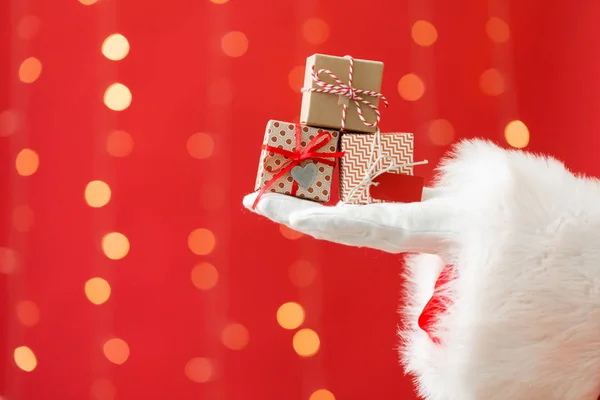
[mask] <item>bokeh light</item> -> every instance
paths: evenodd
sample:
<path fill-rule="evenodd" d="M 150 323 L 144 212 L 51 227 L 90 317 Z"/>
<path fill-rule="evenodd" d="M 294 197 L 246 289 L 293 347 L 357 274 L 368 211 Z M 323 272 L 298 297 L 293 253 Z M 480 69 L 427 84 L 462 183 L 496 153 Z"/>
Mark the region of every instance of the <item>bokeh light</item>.
<path fill-rule="evenodd" d="M 314 281 L 317 275 L 317 270 L 315 266 L 310 262 L 305 260 L 298 260 L 291 264 L 289 271 L 289 276 L 290 280 L 294 286 L 301 288 L 307 287 L 311 285 Z"/>
<path fill-rule="evenodd" d="M 19 232 L 25 233 L 30 231 L 34 223 L 34 215 L 33 211 L 29 206 L 25 205 L 18 205 L 13 209 L 12 216 L 12 220 L 14 228 Z"/>
<path fill-rule="evenodd" d="M 317 18 L 310 18 L 303 23 L 303 36 L 306 41 L 311 44 L 317 45 L 322 44 L 328 40 L 329 34 L 329 26 L 326 22 L 321 19 Z"/>
<path fill-rule="evenodd" d="M 211 380 L 213 375 L 213 368 L 212 363 L 209 359 L 201 357 L 197 357 L 189 360 L 186 364 L 184 370 L 186 376 L 192 381 L 198 383 L 205 383 Z"/>
<path fill-rule="evenodd" d="M 504 81 L 503 77 L 500 71 L 494 68 L 492 68 L 485 71 L 481 74 L 479 82 L 480 88 L 484 94 L 492 96 L 496 96 L 501 94 L 505 91 Z"/>
<path fill-rule="evenodd" d="M 194 267 L 191 272 L 191 278 L 192 282 L 196 288 L 203 290 L 208 290 L 212 288 L 217 284 L 219 277 L 218 271 L 215 266 L 209 263 L 205 262 L 201 262 Z"/>
<path fill-rule="evenodd" d="M 40 19 L 36 16 L 32 15 L 29 15 L 22 17 L 17 26 L 17 36 L 21 39 L 26 40 L 30 40 L 36 35 L 39 30 L 40 24 Z"/>
<path fill-rule="evenodd" d="M 40 60 L 34 57 L 31 57 L 24 60 L 21 64 L 18 71 L 20 81 L 24 83 L 32 83 L 36 81 L 39 77 L 42 71 L 42 64 Z"/>
<path fill-rule="evenodd" d="M 134 143 L 131 135 L 127 132 L 121 130 L 117 130 L 110 133 L 107 137 L 106 146 L 107 152 L 111 155 L 115 157 L 124 157 L 130 154 L 133 148 Z"/>
<path fill-rule="evenodd" d="M 247 328 L 241 324 L 237 323 L 231 323 L 226 325 L 221 334 L 221 339 L 224 346 L 232 350 L 241 350 L 246 347 L 249 341 L 249 333 Z"/>
<path fill-rule="evenodd" d="M 299 93 L 302 88 L 304 84 L 305 66 L 294 66 L 288 74 L 288 85 L 295 93 Z"/>
<path fill-rule="evenodd" d="M 120 365 L 126 362 L 130 354 L 130 350 L 128 345 L 123 339 L 117 338 L 112 338 L 104 343 L 103 347 L 103 351 L 106 358 L 111 362 L 115 364 Z"/>
<path fill-rule="evenodd" d="M 39 308 L 35 302 L 27 300 L 23 301 L 19 301 L 16 306 L 16 312 L 17 318 L 22 325 L 29 327 L 33 327 L 39 322 L 40 314 Z"/>
<path fill-rule="evenodd" d="M 0 137 L 9 136 L 16 132 L 19 126 L 19 118 L 18 114 L 16 110 L 8 109 L 0 112 Z"/>
<path fill-rule="evenodd" d="M 214 143 L 213 138 L 209 135 L 205 133 L 195 133 L 188 138 L 186 145 L 188 153 L 194 158 L 199 159 L 204 159 L 210 157 L 213 152 L 214 148 Z"/>
<path fill-rule="evenodd" d="M 445 146 L 449 144 L 453 141 L 455 134 L 454 129 L 452 125 L 448 120 L 442 119 L 436 119 L 431 122 L 429 126 L 428 133 L 430 141 L 435 145 L 440 146 Z"/>
<path fill-rule="evenodd" d="M 108 184 L 99 180 L 95 180 L 88 183 L 85 189 L 84 196 L 87 204 L 92 207 L 97 208 L 105 206 L 110 200 L 111 196 L 111 190 Z"/>
<path fill-rule="evenodd" d="M 84 5 L 90 5 L 94 4 L 99 0 L 79 0 L 80 3 Z"/>
<path fill-rule="evenodd" d="M 17 255 L 16 251 L 10 248 L 6 247 L 0 247 L 0 273 L 7 274 L 11 274 L 15 272 L 17 268 Z"/>
<path fill-rule="evenodd" d="M 114 400 L 116 395 L 116 388 L 114 384 L 109 379 L 97 379 L 93 381 L 91 388 L 91 395 L 93 400 Z"/>
<path fill-rule="evenodd" d="M 285 329 L 292 330 L 297 328 L 302 325 L 305 319 L 305 313 L 303 308 L 300 304 L 293 302 L 288 302 L 281 305 L 278 309 L 276 315 L 277 321 L 281 327 Z"/>
<path fill-rule="evenodd" d="M 319 389 L 312 393 L 309 399 L 310 400 L 335 400 L 335 396 L 329 391 L 325 389 Z"/>
<path fill-rule="evenodd" d="M 318 351 L 320 347 L 320 340 L 318 334 L 314 330 L 310 329 L 301 329 L 294 334 L 293 341 L 293 347 L 297 354 L 303 357 L 309 357 L 315 355 Z"/>
<path fill-rule="evenodd" d="M 37 153 L 33 150 L 26 148 L 20 151 L 17 155 L 15 162 L 15 166 L 18 174 L 22 176 L 30 176 L 34 174 L 37 170 L 39 166 L 39 157 Z"/>
<path fill-rule="evenodd" d="M 513 147 L 521 149 L 526 147 L 529 143 L 530 138 L 530 134 L 528 128 L 522 121 L 518 120 L 513 120 L 506 125 L 505 130 L 505 138 L 508 144 Z"/>
<path fill-rule="evenodd" d="M 20 369 L 24 371 L 29 372 L 33 371 L 37 366 L 37 360 L 35 355 L 33 351 L 29 347 L 25 346 L 21 346 L 14 349 L 14 360 L 16 364 Z"/>
<path fill-rule="evenodd" d="M 210 230 L 203 228 L 198 228 L 191 232 L 188 237 L 188 246 L 191 251 L 195 254 L 200 255 L 207 255 L 211 253 L 214 249 L 216 242 L 214 234 Z"/>
<path fill-rule="evenodd" d="M 292 240 L 296 240 L 304 236 L 303 233 L 294 230 L 285 225 L 281 224 L 280 223 L 279 229 L 281 234 L 287 239 Z"/>
<path fill-rule="evenodd" d="M 225 55 L 235 58 L 243 56 L 247 52 L 248 46 L 248 40 L 246 36 L 243 32 L 237 31 L 232 31 L 224 35 L 221 41 L 221 48 Z"/>
<path fill-rule="evenodd" d="M 489 38 L 493 41 L 497 43 L 502 43 L 508 41 L 510 37 L 510 30 L 508 25 L 505 21 L 501 19 L 496 17 L 491 17 L 488 21 L 486 25 L 486 32 Z"/>
<path fill-rule="evenodd" d="M 132 101 L 132 95 L 128 87 L 123 84 L 119 83 L 114 83 L 107 88 L 104 95 L 104 102 L 106 106 L 110 109 L 114 111 L 122 111 L 128 108 Z"/>
<path fill-rule="evenodd" d="M 128 238 L 124 234 L 117 232 L 112 232 L 105 235 L 102 239 L 102 249 L 105 255 L 110 259 L 114 260 L 118 260 L 124 258 L 129 252 L 130 248 L 130 244 Z"/>
<path fill-rule="evenodd" d="M 437 31 L 434 25 L 427 21 L 423 20 L 417 20 L 413 25 L 411 30 L 411 34 L 413 39 L 415 43 L 421 46 L 430 46 L 436 42 L 438 36 Z"/>
<path fill-rule="evenodd" d="M 95 277 L 88 280 L 85 284 L 84 288 L 86 296 L 91 303 L 98 305 L 105 303 L 110 297 L 111 293 L 111 288 L 109 283 L 104 279 L 99 277 Z"/>
<path fill-rule="evenodd" d="M 115 61 L 121 60 L 126 57 L 129 52 L 130 48 L 129 43 L 126 37 L 119 33 L 115 33 L 108 36 L 104 41 L 101 49 L 102 53 L 107 59 Z"/>
<path fill-rule="evenodd" d="M 402 98 L 408 101 L 415 101 L 420 99 L 423 95 L 425 91 L 425 86 L 423 82 L 420 77 L 415 74 L 410 73 L 410 74 L 405 75 L 399 80 L 398 85 L 398 92 Z"/>

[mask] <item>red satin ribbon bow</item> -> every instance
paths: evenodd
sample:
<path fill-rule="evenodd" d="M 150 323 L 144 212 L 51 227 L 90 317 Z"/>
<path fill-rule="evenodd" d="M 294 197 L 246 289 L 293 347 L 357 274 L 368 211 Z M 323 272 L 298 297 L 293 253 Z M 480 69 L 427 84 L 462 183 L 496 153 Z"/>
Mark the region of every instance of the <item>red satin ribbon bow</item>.
<path fill-rule="evenodd" d="M 328 144 L 332 139 L 330 132 L 321 132 L 314 137 L 302 151 L 301 141 L 302 137 L 300 124 L 296 124 L 296 132 L 295 136 L 296 142 L 295 151 L 290 151 L 268 145 L 264 145 L 260 148 L 267 151 L 285 156 L 288 160 L 279 167 L 271 172 L 278 172 L 273 178 L 268 181 L 258 194 L 251 208 L 255 209 L 259 200 L 270 187 L 280 178 L 304 161 L 311 160 L 331 166 L 335 166 L 335 159 L 343 156 L 344 152 L 324 153 L 318 153 L 317 151 Z M 291 196 L 294 196 L 298 189 L 298 183 L 294 180 L 292 184 Z M 327 159 L 332 158 L 332 160 Z"/>

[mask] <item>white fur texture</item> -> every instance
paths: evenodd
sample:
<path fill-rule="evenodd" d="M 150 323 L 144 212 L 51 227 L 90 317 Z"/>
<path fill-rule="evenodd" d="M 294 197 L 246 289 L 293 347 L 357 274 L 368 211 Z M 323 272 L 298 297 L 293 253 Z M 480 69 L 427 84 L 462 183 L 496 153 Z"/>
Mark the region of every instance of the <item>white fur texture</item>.
<path fill-rule="evenodd" d="M 454 241 L 456 251 L 445 256 L 444 262 L 456 265 L 456 278 L 444 290 L 452 300 L 447 311 L 436 320 L 434 328 L 442 344 L 436 345 L 417 325 L 418 316 L 431 296 L 436 279 L 444 263 L 438 256 L 418 255 L 409 258 L 407 264 L 407 302 L 401 311 L 403 315 L 401 358 L 407 372 L 414 376 L 421 398 L 432 400 L 596 400 L 600 394 L 600 184 L 595 180 L 574 176 L 557 160 L 517 151 L 504 150 L 488 142 L 475 140 L 461 142 L 442 164 L 437 185 L 447 196 L 453 196 L 461 206 L 463 218 L 459 236 L 447 239 Z"/>

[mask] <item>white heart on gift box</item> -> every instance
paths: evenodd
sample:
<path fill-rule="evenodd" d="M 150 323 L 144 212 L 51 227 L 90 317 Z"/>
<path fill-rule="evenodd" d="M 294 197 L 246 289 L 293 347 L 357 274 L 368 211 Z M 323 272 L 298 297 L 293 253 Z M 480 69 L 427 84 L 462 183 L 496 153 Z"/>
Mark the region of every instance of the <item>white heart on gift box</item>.
<path fill-rule="evenodd" d="M 313 162 L 302 167 L 300 166 L 295 166 L 291 171 L 291 175 L 294 180 L 302 187 L 306 189 L 310 187 L 315 182 L 317 174 L 317 166 Z"/>

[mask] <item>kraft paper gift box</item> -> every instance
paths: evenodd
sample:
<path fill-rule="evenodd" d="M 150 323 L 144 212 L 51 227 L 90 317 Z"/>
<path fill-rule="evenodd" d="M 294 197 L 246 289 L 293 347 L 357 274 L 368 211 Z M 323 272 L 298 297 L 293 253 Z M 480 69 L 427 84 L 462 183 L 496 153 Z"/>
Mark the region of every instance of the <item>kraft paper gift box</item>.
<path fill-rule="evenodd" d="M 301 123 L 312 126 L 340 130 L 342 126 L 343 103 L 347 104 L 345 123 L 343 131 L 372 133 L 376 131 L 376 127 L 367 126 L 360 119 L 356 103 L 345 96 L 329 93 L 321 93 L 316 90 L 323 89 L 313 77 L 312 73 L 324 69 L 328 70 L 348 86 L 350 65 L 348 58 L 320 54 L 316 54 L 307 58 L 305 73 L 300 119 Z M 384 64 L 382 62 L 354 59 L 351 88 L 366 90 L 378 93 L 381 88 Z M 361 108 L 364 117 L 368 123 L 376 123 L 378 117 L 376 112 L 364 103 Z M 317 76 L 324 83 L 340 86 L 327 71 Z M 356 93 L 375 107 L 379 107 L 379 97 Z"/>
<path fill-rule="evenodd" d="M 399 165 L 413 162 L 414 137 L 412 133 L 381 133 L 377 135 L 369 134 L 355 134 L 347 133 L 340 136 L 340 147 L 344 155 L 340 162 L 340 198 L 342 202 L 349 204 L 363 204 L 390 201 L 388 196 L 384 199 L 373 198 L 370 185 L 360 183 L 365 179 L 369 168 L 374 166 L 373 172 L 376 173 L 394 165 Z M 410 186 L 410 194 L 402 193 L 403 187 L 395 188 L 398 196 L 407 195 L 414 199 L 415 184 L 422 184 L 422 179 L 415 176 L 420 182 L 412 182 L 416 179 L 407 179 L 403 182 Z M 390 171 L 390 173 L 412 175 L 414 166 L 404 166 Z M 378 156 L 383 154 L 387 156 L 382 158 L 375 166 L 374 163 Z M 420 197 L 418 200 L 411 199 L 411 201 L 420 201 Z M 359 188 L 352 193 L 353 188 Z M 390 178 L 384 175 L 383 178 Z M 395 183 L 399 183 L 397 179 Z"/>
<path fill-rule="evenodd" d="M 260 192 L 255 205 L 262 194 L 266 192 L 276 192 L 320 202 L 327 202 L 330 197 L 334 169 L 337 159 L 341 157 L 342 153 L 338 152 L 338 141 L 340 135 L 339 131 L 313 127 L 281 121 L 271 120 L 267 125 L 264 137 L 255 186 L 255 190 Z"/>

